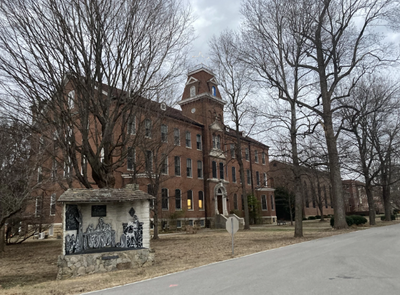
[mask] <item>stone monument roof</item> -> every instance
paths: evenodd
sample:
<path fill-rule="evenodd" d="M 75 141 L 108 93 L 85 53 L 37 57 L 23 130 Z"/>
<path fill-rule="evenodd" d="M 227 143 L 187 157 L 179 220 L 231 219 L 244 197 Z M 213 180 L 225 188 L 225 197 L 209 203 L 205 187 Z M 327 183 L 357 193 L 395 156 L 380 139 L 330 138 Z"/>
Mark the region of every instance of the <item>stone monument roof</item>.
<path fill-rule="evenodd" d="M 69 189 L 66 191 L 59 197 L 58 202 L 90 203 L 117 202 L 127 202 L 135 200 L 147 200 L 154 199 L 154 196 L 142 191 L 128 185 L 126 188 L 118 189 L 106 188 L 108 189 Z"/>

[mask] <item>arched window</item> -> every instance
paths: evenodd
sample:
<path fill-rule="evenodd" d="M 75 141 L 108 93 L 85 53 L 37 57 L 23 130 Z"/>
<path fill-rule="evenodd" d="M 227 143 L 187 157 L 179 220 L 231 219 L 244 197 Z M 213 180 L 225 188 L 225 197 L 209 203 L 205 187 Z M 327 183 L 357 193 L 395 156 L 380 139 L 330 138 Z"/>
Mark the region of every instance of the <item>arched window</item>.
<path fill-rule="evenodd" d="M 190 89 L 190 97 L 194 97 L 196 95 L 196 91 L 195 86 L 191 86 Z"/>
<path fill-rule="evenodd" d="M 215 96 L 216 96 L 216 87 L 214 86 L 212 86 L 212 95 Z"/>

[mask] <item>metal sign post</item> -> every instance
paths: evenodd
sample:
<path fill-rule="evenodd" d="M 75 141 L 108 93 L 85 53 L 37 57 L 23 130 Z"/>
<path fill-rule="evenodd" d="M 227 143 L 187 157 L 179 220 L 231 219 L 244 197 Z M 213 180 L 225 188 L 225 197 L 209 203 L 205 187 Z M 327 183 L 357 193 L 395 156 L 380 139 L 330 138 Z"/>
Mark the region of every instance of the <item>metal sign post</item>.
<path fill-rule="evenodd" d="M 234 234 L 238 231 L 239 227 L 239 222 L 236 218 L 232 217 L 229 217 L 226 222 L 226 227 L 227 231 L 231 234 L 232 238 L 232 256 L 234 256 Z"/>

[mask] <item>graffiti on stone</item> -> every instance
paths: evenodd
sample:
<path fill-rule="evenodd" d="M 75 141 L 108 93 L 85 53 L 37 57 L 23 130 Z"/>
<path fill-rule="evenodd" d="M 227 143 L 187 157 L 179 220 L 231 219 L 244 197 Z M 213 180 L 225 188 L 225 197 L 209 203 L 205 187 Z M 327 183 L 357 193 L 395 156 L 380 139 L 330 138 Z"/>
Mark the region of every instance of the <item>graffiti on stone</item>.
<path fill-rule="evenodd" d="M 143 244 L 143 223 L 139 221 L 136 215 L 135 216 L 135 211 L 132 207 L 129 212 L 133 219 L 133 221 L 129 221 L 126 225 L 126 223 L 123 224 L 123 233 L 120 238 L 120 242 L 119 246 L 123 248 L 142 248 Z"/>
<path fill-rule="evenodd" d="M 73 216 L 75 220 L 76 235 L 74 234 L 68 234 L 65 238 L 65 254 L 76 254 L 83 253 L 87 250 L 94 249 L 100 249 L 109 247 L 132 248 L 143 248 L 143 223 L 139 221 L 133 208 L 128 211 L 133 220 L 122 224 L 123 228 L 123 232 L 120 237 L 120 241 L 117 245 L 115 242 L 115 230 L 113 230 L 111 224 L 105 223 L 102 217 L 99 218 L 97 226 L 95 227 L 91 224 L 89 224 L 85 232 L 83 232 L 82 225 L 82 215 L 79 209 L 76 206 L 76 211 L 71 210 Z M 70 224 L 73 224 L 73 220 L 70 216 Z"/>
<path fill-rule="evenodd" d="M 94 229 L 93 224 L 89 224 L 87 228 L 86 232 L 83 232 L 82 225 L 82 217 L 79 210 L 78 219 L 78 223 L 79 225 L 76 238 L 74 234 L 70 235 L 66 235 L 65 240 L 65 250 L 66 254 L 70 254 L 81 253 L 86 250 L 93 249 L 99 249 L 107 247 L 115 247 L 115 232 L 112 228 L 110 224 L 105 223 L 102 218 L 99 218 L 98 225 Z"/>
<path fill-rule="evenodd" d="M 77 205 L 72 205 L 68 204 L 66 205 L 65 222 L 66 226 L 66 230 L 77 230 L 79 225 L 77 220 L 79 213 L 79 211 Z"/>

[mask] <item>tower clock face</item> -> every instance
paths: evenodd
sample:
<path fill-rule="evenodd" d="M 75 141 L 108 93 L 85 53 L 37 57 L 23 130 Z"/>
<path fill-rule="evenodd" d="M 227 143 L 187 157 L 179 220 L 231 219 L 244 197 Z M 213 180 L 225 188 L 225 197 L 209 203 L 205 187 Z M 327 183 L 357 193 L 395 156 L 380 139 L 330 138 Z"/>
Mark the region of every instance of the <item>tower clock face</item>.
<path fill-rule="evenodd" d="M 191 110 L 191 113 L 195 113 L 196 111 L 195 107 L 194 109 L 193 107 Z"/>

